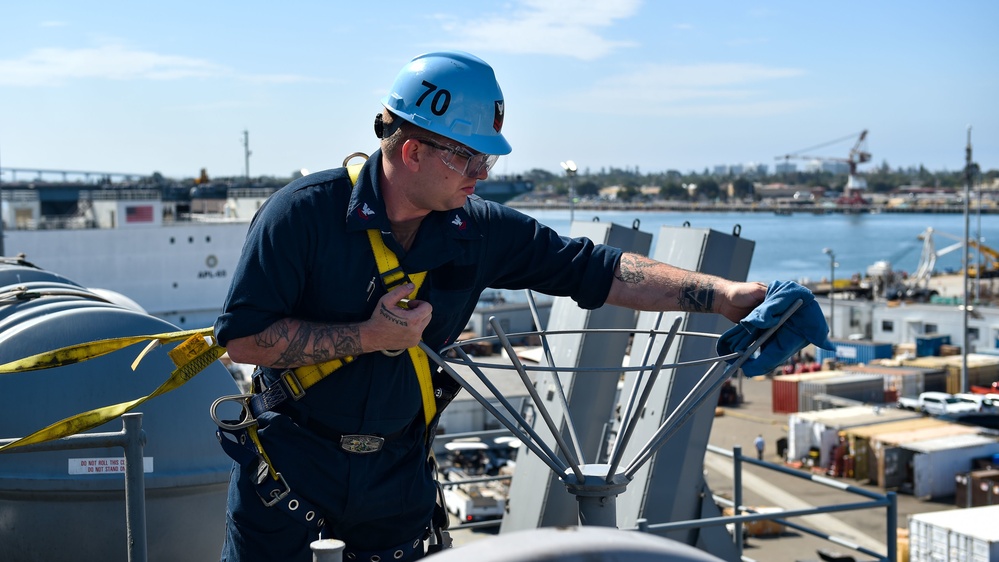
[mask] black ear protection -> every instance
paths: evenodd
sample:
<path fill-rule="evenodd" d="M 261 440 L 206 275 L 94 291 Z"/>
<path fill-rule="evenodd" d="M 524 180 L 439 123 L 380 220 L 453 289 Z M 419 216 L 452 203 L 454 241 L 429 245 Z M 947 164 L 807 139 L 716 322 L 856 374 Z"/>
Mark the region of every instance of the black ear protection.
<path fill-rule="evenodd" d="M 403 120 L 397 117 L 393 119 L 393 123 L 386 125 L 383 121 L 383 117 L 381 113 L 375 115 L 374 126 L 374 132 L 379 139 L 384 139 L 390 137 L 402 124 Z"/>

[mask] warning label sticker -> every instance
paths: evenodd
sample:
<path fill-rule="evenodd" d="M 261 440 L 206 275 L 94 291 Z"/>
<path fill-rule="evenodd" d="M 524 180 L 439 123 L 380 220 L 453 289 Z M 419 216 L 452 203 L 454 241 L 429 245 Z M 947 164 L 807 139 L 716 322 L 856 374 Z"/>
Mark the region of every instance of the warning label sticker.
<path fill-rule="evenodd" d="M 115 458 L 69 458 L 68 474 L 72 475 L 89 474 L 104 474 L 125 473 L 125 461 L 124 457 L 119 457 Z M 153 457 L 143 457 L 143 473 L 153 473 Z"/>

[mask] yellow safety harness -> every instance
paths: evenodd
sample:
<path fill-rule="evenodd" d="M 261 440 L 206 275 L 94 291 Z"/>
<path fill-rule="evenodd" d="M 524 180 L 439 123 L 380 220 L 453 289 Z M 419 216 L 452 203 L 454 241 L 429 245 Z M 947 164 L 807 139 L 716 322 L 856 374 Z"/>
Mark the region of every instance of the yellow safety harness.
<path fill-rule="evenodd" d="M 390 290 L 406 281 L 407 276 L 402 270 L 395 254 L 385 246 L 380 230 L 367 230 L 369 239 L 384 286 Z M 436 406 L 429 359 L 424 351 L 417 345 L 407 350 L 416 372 L 420 388 L 424 412 L 425 424 L 429 427 L 436 413 Z M 426 270 L 407 277 L 415 285 L 408 298 L 414 299 L 426 276 Z"/>
<path fill-rule="evenodd" d="M 224 451 L 242 466 L 254 467 L 256 473 L 255 488 L 258 495 L 267 507 L 276 506 L 297 521 L 313 529 L 322 529 L 326 522 L 320 511 L 308 500 L 291 489 L 280 472 L 275 469 L 258 436 L 256 414 L 271 409 L 289 399 L 298 400 L 313 386 L 355 359 L 350 356 L 323 363 L 287 370 L 280 375 L 280 382 L 264 388 L 255 388 L 254 394 L 220 397 L 211 407 L 212 418 L 219 427 L 217 434 Z M 415 286 L 408 296 L 409 300 L 415 298 L 426 276 L 426 271 L 408 275 L 402 270 L 397 257 L 385 244 L 380 230 L 370 229 L 367 234 L 381 279 L 387 291 L 410 281 Z M 437 411 L 429 359 L 419 346 L 407 349 L 419 380 L 426 427 L 426 441 L 431 442 L 430 427 Z M 385 438 L 369 435 L 341 435 L 340 447 L 346 451 L 363 454 L 379 450 Z M 220 420 L 216 413 L 218 406 L 227 401 L 238 401 L 243 409 L 242 418 L 236 421 Z M 352 184 L 356 183 L 361 165 L 347 167 Z"/>
<path fill-rule="evenodd" d="M 389 291 L 408 281 L 414 283 L 414 288 L 408 296 L 408 300 L 415 298 L 426 276 L 426 271 L 407 275 L 403 270 L 396 255 L 386 246 L 381 231 L 377 229 L 368 229 L 367 235 L 383 285 Z M 305 391 L 355 359 L 351 355 L 319 364 L 304 366 L 282 372 L 281 380 L 293 399 L 297 400 L 304 396 Z M 429 360 L 424 351 L 415 345 L 407 350 L 416 372 L 420 388 L 426 427 L 430 425 L 437 412 Z M 347 167 L 352 184 L 356 184 L 362 165 L 352 165 Z"/>

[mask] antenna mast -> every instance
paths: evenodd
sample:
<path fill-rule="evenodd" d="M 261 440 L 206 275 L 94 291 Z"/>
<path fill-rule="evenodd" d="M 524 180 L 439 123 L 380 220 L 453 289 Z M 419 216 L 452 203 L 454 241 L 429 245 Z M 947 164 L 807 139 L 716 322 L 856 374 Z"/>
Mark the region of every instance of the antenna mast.
<path fill-rule="evenodd" d="M 249 148 L 248 134 L 248 130 L 244 129 L 243 134 L 244 155 L 245 161 L 245 173 L 246 179 L 248 183 L 250 182 L 249 159 L 252 152 Z"/>

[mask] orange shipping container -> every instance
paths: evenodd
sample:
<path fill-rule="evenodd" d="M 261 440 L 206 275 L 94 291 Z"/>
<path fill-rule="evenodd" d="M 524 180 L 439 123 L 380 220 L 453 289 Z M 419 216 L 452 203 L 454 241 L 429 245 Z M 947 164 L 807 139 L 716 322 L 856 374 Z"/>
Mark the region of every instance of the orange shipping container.
<path fill-rule="evenodd" d="M 811 373 L 804 373 L 775 376 L 772 380 L 772 413 L 795 413 L 799 411 L 799 383 L 803 381 L 811 381 L 840 376 L 848 373 L 837 370 L 831 371 L 822 371 Z"/>

